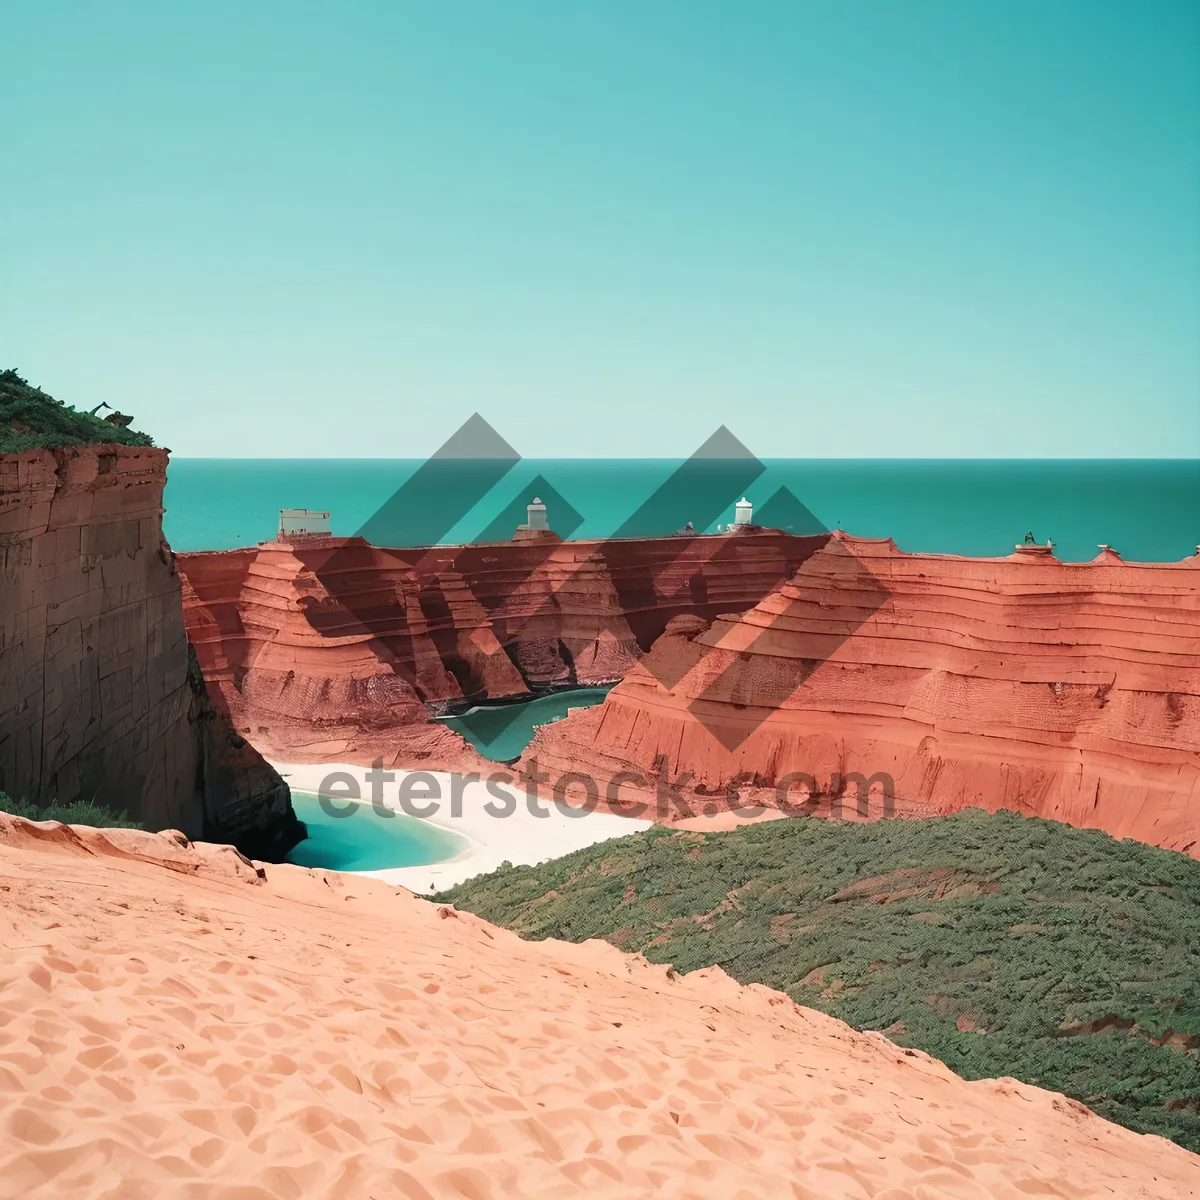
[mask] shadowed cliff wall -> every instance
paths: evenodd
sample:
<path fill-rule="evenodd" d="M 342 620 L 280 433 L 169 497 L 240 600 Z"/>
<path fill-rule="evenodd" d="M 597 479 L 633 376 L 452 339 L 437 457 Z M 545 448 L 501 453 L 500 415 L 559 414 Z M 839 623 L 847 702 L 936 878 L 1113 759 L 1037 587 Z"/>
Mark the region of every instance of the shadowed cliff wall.
<path fill-rule="evenodd" d="M 280 855 L 302 835 L 284 782 L 211 704 L 184 629 L 180 580 L 160 525 L 168 455 L 156 448 L 99 445 L 0 456 L 0 789 L 34 802 L 88 800 L 129 811 L 152 828 L 175 827 L 194 838 L 231 842 L 247 853 L 263 857 Z"/>
<path fill-rule="evenodd" d="M 453 768 L 479 761 L 455 732 L 428 721 L 432 712 L 473 702 L 523 697 L 555 688 L 613 682 L 624 677 L 675 614 L 698 612 L 708 616 L 744 610 L 785 579 L 827 539 L 745 529 L 729 536 L 561 542 L 556 537 L 477 545 L 401 549 L 376 547 L 360 539 L 299 539 L 232 551 L 180 554 L 186 624 L 207 680 L 230 713 L 237 729 L 275 755 L 311 760 L 368 761 L 381 754 L 389 765 Z"/>

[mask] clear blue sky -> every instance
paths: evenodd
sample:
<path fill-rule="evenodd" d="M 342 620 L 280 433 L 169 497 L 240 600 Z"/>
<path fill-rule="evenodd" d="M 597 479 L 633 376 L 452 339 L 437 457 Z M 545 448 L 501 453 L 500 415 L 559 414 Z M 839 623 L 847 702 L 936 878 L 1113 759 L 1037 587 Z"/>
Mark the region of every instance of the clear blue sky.
<path fill-rule="evenodd" d="M 7 169 L 0 197 L 0 360 L 71 403 L 116 403 L 178 454 L 193 456 L 424 456 L 477 409 L 525 455 L 684 456 L 723 421 L 760 456 L 1200 456 L 1200 6 L 1187 0 L 890 0 L 718 0 L 502 0 L 76 3 L 6 0 L 0 11 L 0 140 Z"/>

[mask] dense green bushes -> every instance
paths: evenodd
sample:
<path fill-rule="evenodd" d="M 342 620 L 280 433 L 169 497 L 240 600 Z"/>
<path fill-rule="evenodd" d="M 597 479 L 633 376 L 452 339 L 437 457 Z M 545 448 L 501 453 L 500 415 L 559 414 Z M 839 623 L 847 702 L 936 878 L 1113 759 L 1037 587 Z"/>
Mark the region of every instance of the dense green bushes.
<path fill-rule="evenodd" d="M 676 833 L 660 828 L 590 848 L 534 868 L 508 868 L 463 884 L 439 898 L 531 937 L 600 938 L 686 971 L 719 963 L 732 977 L 785 990 L 793 999 L 932 1054 L 969 1079 L 1010 1075 L 1078 1098 L 1109 1119 L 1200 1149 L 1200 864 L 1180 855 L 1037 819 L 970 810 L 948 818 L 863 824 L 801 819 L 764 823 L 721 834 Z"/>
<path fill-rule="evenodd" d="M 33 449 L 103 443 L 114 443 L 137 446 L 154 445 L 148 435 L 110 423 L 98 416 L 67 406 L 25 380 L 14 369 L 0 371 L 0 453 L 20 452 Z"/>
<path fill-rule="evenodd" d="M 76 801 L 70 804 L 62 804 L 55 802 L 43 807 L 30 803 L 11 799 L 6 793 L 0 791 L 0 811 L 35 821 L 56 821 L 66 824 L 75 824 L 106 828 L 142 828 L 141 823 L 130 818 L 125 810 L 118 813 L 104 806 L 85 801 Z"/>

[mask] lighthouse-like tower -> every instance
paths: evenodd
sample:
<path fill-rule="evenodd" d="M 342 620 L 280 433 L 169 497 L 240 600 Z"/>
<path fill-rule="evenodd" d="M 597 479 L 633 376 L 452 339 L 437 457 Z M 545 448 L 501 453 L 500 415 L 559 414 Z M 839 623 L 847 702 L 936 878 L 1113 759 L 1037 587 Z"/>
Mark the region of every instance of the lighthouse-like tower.
<path fill-rule="evenodd" d="M 547 515 L 547 506 L 536 495 L 527 506 L 527 522 L 518 525 L 514 535 L 514 540 L 558 540 L 549 525 Z"/>
<path fill-rule="evenodd" d="M 527 524 L 523 527 L 529 530 L 549 530 L 546 505 L 536 495 L 527 507 Z"/>

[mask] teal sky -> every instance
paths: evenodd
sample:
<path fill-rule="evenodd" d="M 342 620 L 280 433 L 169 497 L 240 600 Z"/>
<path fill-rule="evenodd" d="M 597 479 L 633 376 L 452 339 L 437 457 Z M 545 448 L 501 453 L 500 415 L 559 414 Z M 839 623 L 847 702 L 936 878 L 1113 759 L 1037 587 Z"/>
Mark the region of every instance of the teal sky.
<path fill-rule="evenodd" d="M 0 142 L 7 167 L 0 203 L 0 360 L 75 405 L 117 404 L 180 456 L 425 456 L 477 410 L 526 456 L 685 456 L 723 422 L 760 456 L 1200 456 L 1200 7 L 1189 0 L 895 0 L 434 2 L 80 3 L 7 0 L 0 9 Z"/>

